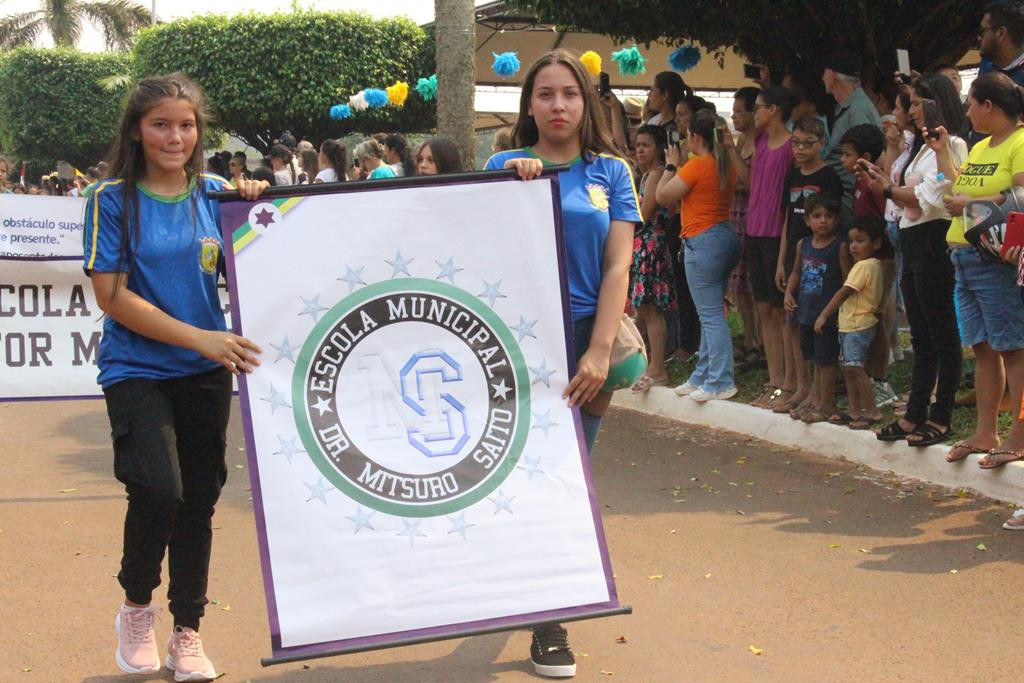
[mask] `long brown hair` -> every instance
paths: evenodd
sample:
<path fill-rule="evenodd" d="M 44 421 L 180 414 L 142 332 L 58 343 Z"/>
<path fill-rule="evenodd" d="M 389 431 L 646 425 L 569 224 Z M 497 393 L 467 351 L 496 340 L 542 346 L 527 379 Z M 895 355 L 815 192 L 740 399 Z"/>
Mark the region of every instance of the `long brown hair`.
<path fill-rule="evenodd" d="M 584 98 L 583 116 L 581 122 L 579 132 L 582 156 L 589 161 L 588 156 L 604 153 L 622 157 L 612 138 L 599 103 L 595 86 L 587 71 L 575 55 L 563 49 L 556 49 L 539 57 L 527 71 L 522 88 L 519 115 L 512 133 L 513 142 L 517 147 L 534 146 L 539 140 L 539 130 L 533 117 L 528 113 L 536 78 L 541 69 L 554 64 L 564 65 L 572 72 Z"/>
<path fill-rule="evenodd" d="M 185 167 L 186 187 L 190 187 L 204 168 L 202 143 L 208 122 L 208 116 L 203 95 L 199 87 L 183 73 L 176 72 L 169 75 L 142 78 L 126 98 L 117 136 L 110 152 L 108 178 L 121 180 L 123 195 L 120 224 L 121 232 L 117 272 L 131 270 L 133 258 L 132 245 L 138 243 L 139 223 L 138 182 L 145 176 L 146 164 L 141 138 L 140 124 L 143 117 L 165 99 L 186 100 L 195 111 L 197 142 Z M 196 193 L 204 190 L 197 185 L 192 193 L 194 221 L 196 216 Z"/>

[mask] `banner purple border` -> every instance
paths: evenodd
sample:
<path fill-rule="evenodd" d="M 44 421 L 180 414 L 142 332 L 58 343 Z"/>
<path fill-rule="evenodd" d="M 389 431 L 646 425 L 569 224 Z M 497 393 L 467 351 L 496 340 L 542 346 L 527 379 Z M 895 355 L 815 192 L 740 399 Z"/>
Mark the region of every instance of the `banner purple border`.
<path fill-rule="evenodd" d="M 289 647 L 282 647 L 280 626 L 262 495 L 246 375 L 238 377 L 243 426 L 254 512 L 257 522 L 257 537 L 269 620 L 273 658 L 263 660 L 264 665 L 400 645 L 468 636 L 472 634 L 522 628 L 531 624 L 578 620 L 630 612 L 629 608 L 620 608 L 598 501 L 596 495 L 578 407 L 573 409 L 574 424 L 581 457 L 581 466 L 588 493 L 595 533 L 609 597 L 607 602 L 403 631 Z M 559 180 L 556 169 L 546 169 L 541 177 L 550 181 L 564 331 L 569 377 L 575 373 L 575 360 L 566 263 L 564 229 L 562 218 Z M 246 220 L 251 202 L 221 202 L 222 229 L 233 332 L 244 337 L 240 304 L 238 297 L 233 238 L 234 230 Z M 519 182 L 507 173 L 471 174 L 455 179 L 438 176 L 435 182 L 421 182 L 416 184 L 444 186 L 472 183 Z M 393 183 L 361 183 L 358 190 L 346 182 L 344 191 L 372 191 L 396 189 Z M 297 192 L 291 195 L 274 196 L 303 196 L 307 193 Z"/>

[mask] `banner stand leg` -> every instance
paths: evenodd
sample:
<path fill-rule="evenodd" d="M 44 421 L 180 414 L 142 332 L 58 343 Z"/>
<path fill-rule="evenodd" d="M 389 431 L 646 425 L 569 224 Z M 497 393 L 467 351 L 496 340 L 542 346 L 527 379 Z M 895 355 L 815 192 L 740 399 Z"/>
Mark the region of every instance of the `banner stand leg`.
<path fill-rule="evenodd" d="M 276 665 L 349 654 L 448 640 L 508 631 L 521 630 L 551 623 L 563 623 L 621 615 L 632 614 L 633 610 L 628 606 L 615 608 L 589 613 L 584 615 L 563 617 L 541 621 L 524 621 L 520 623 L 505 624 L 491 628 L 478 628 L 456 631 L 439 636 L 435 635 L 416 638 L 396 638 L 392 641 L 387 641 L 361 646 L 345 647 L 316 653 L 288 655 L 277 657 L 261 658 L 261 665 L 265 667 Z"/>

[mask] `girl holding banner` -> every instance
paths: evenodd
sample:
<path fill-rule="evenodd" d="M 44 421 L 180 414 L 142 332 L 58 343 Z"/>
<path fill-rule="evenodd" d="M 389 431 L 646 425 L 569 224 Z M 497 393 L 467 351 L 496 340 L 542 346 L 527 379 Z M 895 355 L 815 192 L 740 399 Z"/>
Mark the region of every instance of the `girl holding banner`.
<path fill-rule="evenodd" d="M 488 160 L 485 170 L 515 169 L 524 181 L 537 177 L 546 165 L 568 164 L 571 168 L 559 174 L 560 192 L 577 371 L 562 395 L 573 405 L 579 406 L 587 448 L 591 449 L 612 394 L 602 390 L 609 371 L 610 353 L 625 308 L 632 253 L 634 224 L 640 221 L 639 204 L 630 167 L 619 155 L 606 127 L 594 84 L 576 55 L 558 49 L 540 57 L 527 72 L 522 90 L 519 115 L 512 137 L 518 149 L 497 153 Z M 567 677 L 575 675 L 575 660 L 569 647 L 566 630 L 556 623 L 534 628 L 530 657 L 539 676 Z"/>
<path fill-rule="evenodd" d="M 217 676 L 197 632 L 204 610 L 212 536 L 211 517 L 226 476 L 225 447 L 233 374 L 253 371 L 260 349 L 252 342 L 227 331 L 216 284 L 223 267 L 219 208 L 206 192 L 231 188 L 226 180 L 203 171 L 202 140 L 207 119 L 200 89 L 183 74 L 141 79 L 128 99 L 114 148 L 109 180 L 99 183 L 90 197 L 85 210 L 85 269 L 91 278 L 97 302 L 106 315 L 99 355 L 100 378 L 112 427 L 115 475 L 126 487 L 128 498 L 120 579 L 126 597 L 115 622 L 119 641 L 115 655 L 118 666 L 127 673 L 154 673 L 162 666 L 152 626 L 158 609 L 150 605 L 152 591 L 159 585 L 162 557 L 169 553 L 169 608 L 175 620 L 165 662 L 177 681 L 211 680 Z M 240 179 L 238 189 L 244 198 L 255 199 L 269 183 Z"/>

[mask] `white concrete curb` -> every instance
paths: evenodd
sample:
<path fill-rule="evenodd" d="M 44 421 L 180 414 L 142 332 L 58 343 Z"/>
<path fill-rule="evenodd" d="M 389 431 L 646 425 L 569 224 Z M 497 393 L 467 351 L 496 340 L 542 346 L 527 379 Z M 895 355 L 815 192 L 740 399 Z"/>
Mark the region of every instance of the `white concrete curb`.
<path fill-rule="evenodd" d="M 978 455 L 973 455 L 957 463 L 949 464 L 945 460 L 949 445 L 937 445 L 922 449 L 910 447 L 904 442 L 879 442 L 872 432 L 860 432 L 824 423 L 809 425 L 788 417 L 732 401 L 713 401 L 701 403 L 677 395 L 668 387 L 654 387 L 646 394 L 635 394 L 625 389 L 615 393 L 612 405 L 665 417 L 682 422 L 727 430 L 762 439 L 779 445 L 803 449 L 826 457 L 849 460 L 877 470 L 887 471 L 951 488 L 967 488 L 994 499 L 1024 504 L 1024 462 L 1014 462 L 993 470 L 982 470 L 977 465 Z"/>

